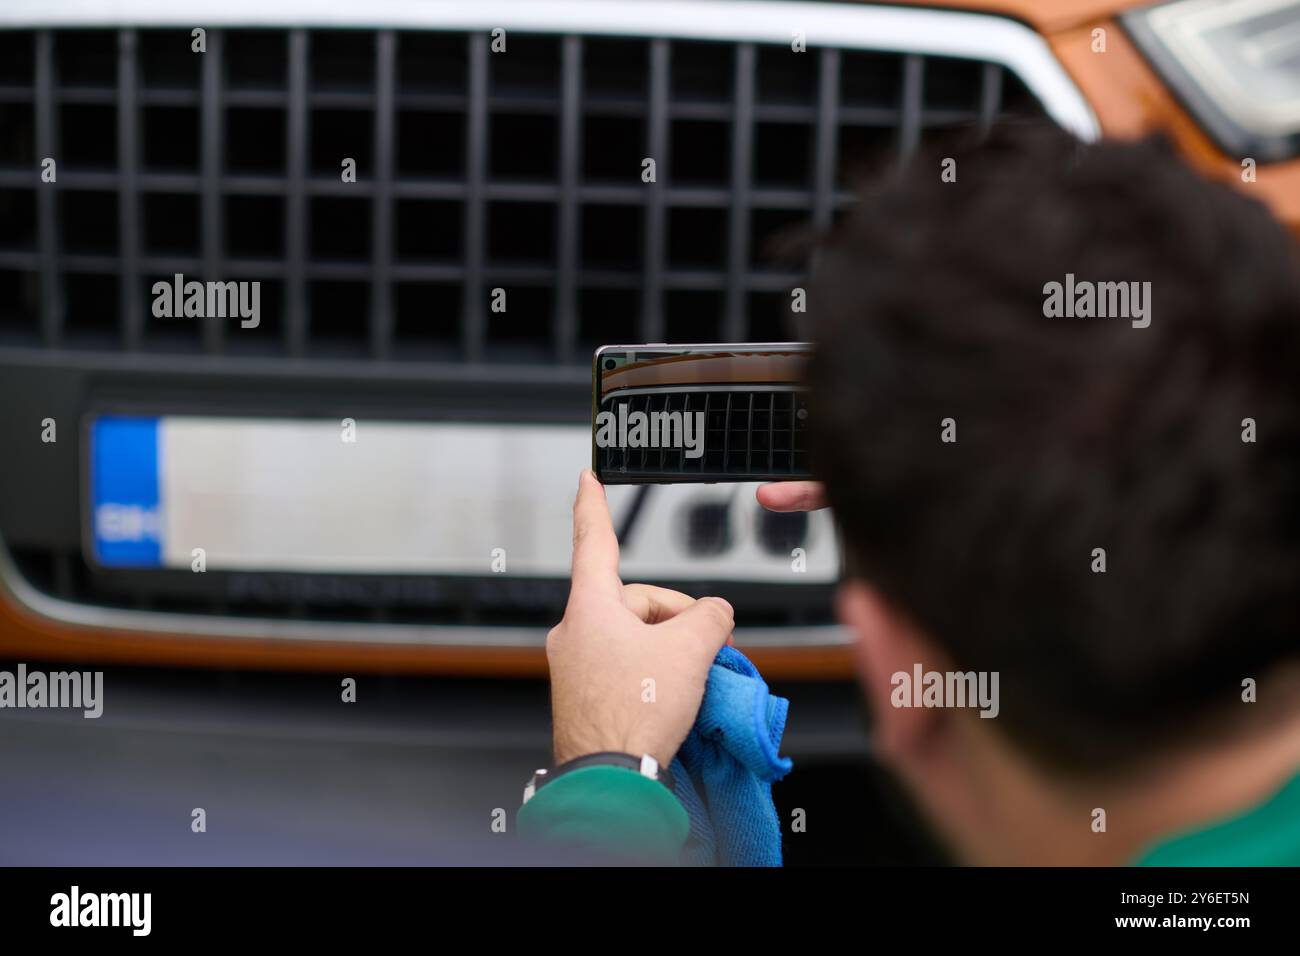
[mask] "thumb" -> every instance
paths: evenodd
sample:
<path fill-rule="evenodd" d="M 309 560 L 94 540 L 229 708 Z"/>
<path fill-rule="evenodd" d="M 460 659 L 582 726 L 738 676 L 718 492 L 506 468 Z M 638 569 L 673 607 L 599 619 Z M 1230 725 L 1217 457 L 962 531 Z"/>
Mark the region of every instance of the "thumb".
<path fill-rule="evenodd" d="M 731 605 L 720 597 L 703 597 L 661 626 L 682 634 L 695 646 L 707 653 L 710 659 L 715 656 L 731 635 L 734 628 L 734 613 Z"/>

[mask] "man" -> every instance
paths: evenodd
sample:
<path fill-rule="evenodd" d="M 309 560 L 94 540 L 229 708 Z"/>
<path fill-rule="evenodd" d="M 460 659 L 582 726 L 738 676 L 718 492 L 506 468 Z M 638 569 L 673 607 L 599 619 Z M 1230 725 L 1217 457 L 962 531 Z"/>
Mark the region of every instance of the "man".
<path fill-rule="evenodd" d="M 1158 143 L 1080 145 L 1053 131 L 1006 133 L 956 161 L 957 182 L 942 182 L 940 158 L 918 162 L 880 191 L 865 195 L 820 250 L 809 298 L 817 347 L 808 374 L 817 469 L 825 484 L 767 485 L 758 499 L 776 511 L 832 506 L 843 535 L 846 573 L 837 598 L 838 617 L 852 633 L 878 754 L 902 779 L 959 860 L 984 864 L 1300 864 L 1300 644 L 1296 613 L 1300 570 L 1300 418 L 1294 389 L 1300 361 L 1300 284 L 1294 242 L 1257 202 L 1196 177 Z M 710 663 L 733 629 L 727 602 L 620 583 L 617 542 L 600 485 L 585 473 L 575 502 L 572 594 L 564 618 L 549 636 L 556 766 L 590 753 L 648 754 L 666 767 L 693 723 Z M 669 862 L 686 837 L 686 816 L 667 788 L 646 775 L 599 762 L 550 782 L 520 811 L 521 830 L 533 839 Z M 997 676 L 997 707 L 980 709 L 936 696 L 923 702 L 906 683 L 918 674 Z M 647 674 L 657 679 L 658 703 L 645 705 L 637 692 Z"/>

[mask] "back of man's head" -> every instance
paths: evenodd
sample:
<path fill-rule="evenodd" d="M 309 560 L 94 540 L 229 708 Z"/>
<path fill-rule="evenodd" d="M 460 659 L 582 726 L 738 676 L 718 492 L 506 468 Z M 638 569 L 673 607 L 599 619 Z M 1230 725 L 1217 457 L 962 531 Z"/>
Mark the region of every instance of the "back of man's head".
<path fill-rule="evenodd" d="M 1041 759 L 1080 768 L 1124 762 L 1240 705 L 1244 680 L 1253 679 L 1265 693 L 1269 675 L 1300 651 L 1296 615 L 1300 560 L 1300 423 L 1296 389 L 1300 364 L 1300 282 L 1294 241 L 1259 202 L 1190 172 L 1161 142 L 1079 144 L 1060 132 L 1038 128 L 1004 131 L 973 152 L 923 158 L 858 202 L 820 251 L 809 302 L 817 348 L 810 370 L 817 464 L 843 533 L 849 567 L 939 646 L 959 669 L 1000 673 L 1000 727 Z"/>

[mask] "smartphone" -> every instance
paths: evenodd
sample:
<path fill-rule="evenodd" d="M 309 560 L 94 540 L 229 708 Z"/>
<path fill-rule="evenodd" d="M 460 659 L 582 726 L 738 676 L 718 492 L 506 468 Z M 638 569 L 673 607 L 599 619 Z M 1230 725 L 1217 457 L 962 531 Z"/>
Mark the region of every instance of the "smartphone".
<path fill-rule="evenodd" d="M 592 466 L 597 477 L 605 484 L 723 483 L 810 478 L 808 420 L 804 374 L 811 347 L 805 343 L 740 343 L 736 344 L 606 345 L 596 350 L 593 361 Z"/>

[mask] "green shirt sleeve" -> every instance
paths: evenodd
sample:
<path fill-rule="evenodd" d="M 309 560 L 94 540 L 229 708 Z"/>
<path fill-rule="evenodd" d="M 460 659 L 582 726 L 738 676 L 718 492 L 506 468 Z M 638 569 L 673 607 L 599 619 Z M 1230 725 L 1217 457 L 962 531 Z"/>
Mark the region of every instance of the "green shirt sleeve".
<path fill-rule="evenodd" d="M 689 831 L 689 818 L 683 806 L 664 785 L 625 767 L 593 766 L 572 771 L 543 786 L 518 812 L 517 827 L 522 840 L 584 852 L 603 859 L 663 865 L 676 864 Z"/>
<path fill-rule="evenodd" d="M 1268 801 L 1239 815 L 1206 827 L 1175 835 L 1146 851 L 1135 863 L 1144 866 L 1300 866 L 1300 775 L 1297 775 Z"/>

